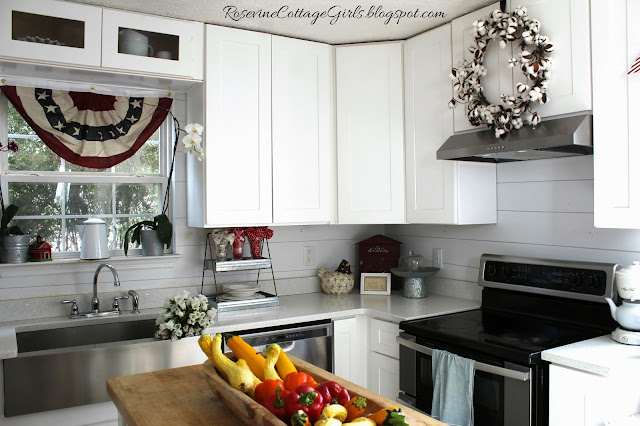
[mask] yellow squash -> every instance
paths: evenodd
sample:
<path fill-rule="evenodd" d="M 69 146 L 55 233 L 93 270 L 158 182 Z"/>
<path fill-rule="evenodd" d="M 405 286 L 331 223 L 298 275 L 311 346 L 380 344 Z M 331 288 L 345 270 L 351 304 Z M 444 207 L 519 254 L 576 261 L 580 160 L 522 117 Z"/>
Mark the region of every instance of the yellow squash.
<path fill-rule="evenodd" d="M 227 356 L 222 353 L 222 336 L 218 333 L 213 337 L 211 344 L 211 348 L 214 366 L 222 371 L 228 378 L 229 384 L 234 388 L 239 390 L 244 393 L 250 393 L 254 388 L 254 376 L 249 369 L 244 368 L 242 365 L 238 365 L 231 361 Z"/>
<path fill-rule="evenodd" d="M 264 373 L 265 379 L 282 380 L 276 371 L 275 368 L 276 363 L 281 353 L 281 349 L 279 345 L 275 344 L 269 344 L 266 348 L 267 355 L 264 369 Z"/>
<path fill-rule="evenodd" d="M 265 364 L 265 358 L 239 336 L 233 336 L 226 339 L 227 345 L 238 359 L 244 359 L 255 376 L 261 380 L 265 380 L 264 374 Z"/>

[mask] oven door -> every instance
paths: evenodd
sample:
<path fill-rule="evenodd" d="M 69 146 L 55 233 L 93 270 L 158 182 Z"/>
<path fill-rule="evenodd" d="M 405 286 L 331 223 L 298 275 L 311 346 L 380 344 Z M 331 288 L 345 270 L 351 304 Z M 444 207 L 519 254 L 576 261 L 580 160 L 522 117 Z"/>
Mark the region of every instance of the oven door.
<path fill-rule="evenodd" d="M 473 402 L 474 408 L 474 420 L 476 426 L 528 426 L 537 424 L 533 421 L 532 412 L 534 391 L 532 383 L 532 368 L 504 362 L 487 363 L 490 360 L 479 360 L 462 352 L 440 347 L 434 349 L 444 349 L 475 361 L 474 390 Z M 396 338 L 400 346 L 400 393 L 398 400 L 426 414 L 430 414 L 433 395 L 432 352 L 434 348 L 416 342 L 416 337 L 403 332 Z"/>

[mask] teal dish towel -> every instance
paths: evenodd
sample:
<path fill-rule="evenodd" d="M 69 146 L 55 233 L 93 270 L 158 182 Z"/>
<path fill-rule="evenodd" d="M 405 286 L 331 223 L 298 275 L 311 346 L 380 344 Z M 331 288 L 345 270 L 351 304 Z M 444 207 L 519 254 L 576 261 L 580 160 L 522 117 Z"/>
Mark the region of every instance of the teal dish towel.
<path fill-rule="evenodd" d="M 474 426 L 473 400 L 474 380 L 474 361 L 445 351 L 434 349 L 432 355 L 432 368 L 434 385 L 431 416 L 443 422 L 451 425 L 468 426 Z"/>

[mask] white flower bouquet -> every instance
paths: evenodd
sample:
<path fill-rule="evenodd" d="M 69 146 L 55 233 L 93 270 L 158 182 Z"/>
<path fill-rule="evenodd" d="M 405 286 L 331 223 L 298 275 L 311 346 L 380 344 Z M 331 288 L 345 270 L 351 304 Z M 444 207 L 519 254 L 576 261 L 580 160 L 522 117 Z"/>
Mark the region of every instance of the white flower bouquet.
<path fill-rule="evenodd" d="M 155 338 L 177 340 L 184 337 L 200 335 L 202 330 L 212 325 L 214 316 L 216 315 L 216 309 L 208 306 L 208 301 L 205 295 L 201 295 L 190 297 L 188 292 L 184 291 L 183 295 L 177 295 L 171 298 L 167 298 L 163 306 L 163 311 L 156 320 L 156 325 L 159 327 L 155 334 Z"/>

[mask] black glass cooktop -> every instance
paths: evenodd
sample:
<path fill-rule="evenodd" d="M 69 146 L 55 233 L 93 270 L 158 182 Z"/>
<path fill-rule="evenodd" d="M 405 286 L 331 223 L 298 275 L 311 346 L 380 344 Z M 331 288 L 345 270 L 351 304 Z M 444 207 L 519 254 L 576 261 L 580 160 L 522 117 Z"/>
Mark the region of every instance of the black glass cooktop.
<path fill-rule="evenodd" d="M 596 337 L 604 333 L 600 331 L 550 323 L 539 319 L 515 316 L 510 314 L 491 312 L 479 309 L 470 311 L 426 319 L 402 322 L 399 327 L 407 333 L 416 336 L 428 346 L 431 341 L 445 343 L 449 346 L 457 347 L 498 357 L 502 360 L 522 364 L 536 364 L 540 362 L 540 353 L 548 349 Z"/>
<path fill-rule="evenodd" d="M 409 334 L 417 337 L 418 343 L 439 349 L 449 350 L 463 356 L 465 352 L 494 357 L 499 360 L 527 365 L 540 363 L 542 351 L 607 334 L 614 329 L 616 324 L 611 320 L 606 304 L 575 303 L 566 301 L 556 301 L 544 296 L 530 295 L 524 296 L 493 289 L 483 289 L 483 308 L 475 310 L 424 319 L 401 322 L 400 329 Z"/>

